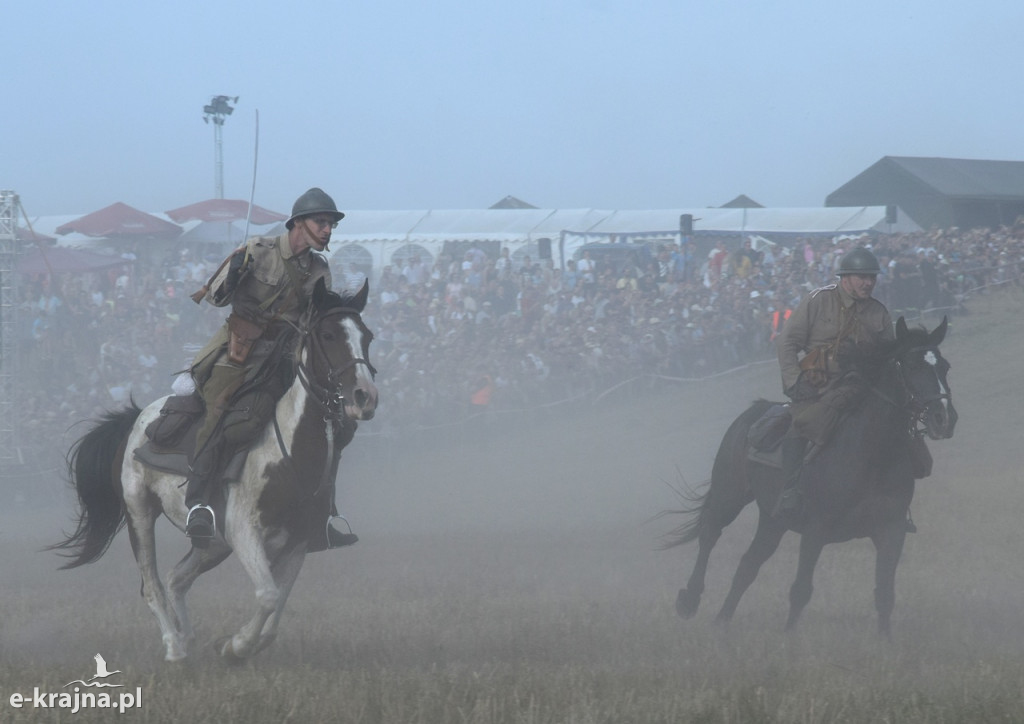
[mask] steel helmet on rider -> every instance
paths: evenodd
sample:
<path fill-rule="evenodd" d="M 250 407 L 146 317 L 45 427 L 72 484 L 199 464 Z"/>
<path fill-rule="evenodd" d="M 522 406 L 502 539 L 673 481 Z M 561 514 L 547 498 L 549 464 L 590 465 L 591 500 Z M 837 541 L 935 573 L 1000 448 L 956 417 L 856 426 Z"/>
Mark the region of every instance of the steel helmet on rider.
<path fill-rule="evenodd" d="M 844 255 L 841 260 L 836 275 L 840 276 L 848 274 L 869 275 L 878 275 L 881 271 L 879 261 L 871 251 L 864 247 L 857 247 Z"/>
<path fill-rule="evenodd" d="M 340 221 L 346 215 L 337 209 L 335 202 L 329 195 L 320 188 L 314 187 L 302 194 L 293 204 L 291 216 L 286 222 L 286 228 L 290 230 L 298 218 L 321 213 L 331 215 L 335 222 Z"/>

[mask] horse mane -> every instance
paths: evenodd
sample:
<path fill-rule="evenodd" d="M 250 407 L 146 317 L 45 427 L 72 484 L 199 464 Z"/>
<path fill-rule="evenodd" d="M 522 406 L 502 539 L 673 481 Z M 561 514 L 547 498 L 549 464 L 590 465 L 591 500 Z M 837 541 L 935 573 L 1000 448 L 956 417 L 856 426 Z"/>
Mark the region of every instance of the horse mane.
<path fill-rule="evenodd" d="M 856 343 L 851 340 L 845 340 L 838 350 L 838 361 L 841 369 L 861 372 L 872 377 L 879 373 L 885 363 L 901 355 L 907 350 L 928 344 L 929 332 L 922 324 L 908 329 L 906 335 L 896 339 L 877 342 L 868 342 Z"/>

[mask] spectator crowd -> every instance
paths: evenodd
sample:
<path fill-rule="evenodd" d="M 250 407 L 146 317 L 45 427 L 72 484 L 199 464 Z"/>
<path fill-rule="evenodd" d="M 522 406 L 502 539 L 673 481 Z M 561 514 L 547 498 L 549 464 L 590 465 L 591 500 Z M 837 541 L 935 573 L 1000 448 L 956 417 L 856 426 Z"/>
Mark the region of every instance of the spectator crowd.
<path fill-rule="evenodd" d="M 364 318 L 376 337 L 372 353 L 381 395 L 381 424 L 392 429 L 456 422 L 484 410 L 524 410 L 602 392 L 622 381 L 638 377 L 699 378 L 775 355 L 772 340 L 789 312 L 810 289 L 832 282 L 840 256 L 858 244 L 869 244 L 884 268 L 875 294 L 897 315 L 916 321 L 924 310 L 965 313 L 971 297 L 1002 285 L 1020 286 L 1024 260 L 1024 224 L 992 230 L 938 231 L 848 239 L 804 238 L 754 249 L 750 240 L 731 250 L 721 241 L 705 254 L 694 244 L 662 244 L 643 254 L 626 254 L 613 263 L 587 254 L 557 269 L 551 259 L 513 258 L 505 248 L 496 259 L 473 247 L 457 258 L 426 260 L 412 254 L 383 269 L 374 280 Z M 140 406 L 171 392 L 172 381 L 225 319 L 226 310 L 195 305 L 188 296 L 202 285 L 220 260 L 177 250 L 154 262 L 136 260 L 102 273 L 42 275 L 19 280 L 17 383 L 13 387 L 16 411 L 21 415 L 20 444 L 35 461 L 52 454 L 55 439 L 62 452 L 86 430 L 82 422 L 134 399 Z M 362 277 L 332 261 L 335 289 L 354 291 Z"/>

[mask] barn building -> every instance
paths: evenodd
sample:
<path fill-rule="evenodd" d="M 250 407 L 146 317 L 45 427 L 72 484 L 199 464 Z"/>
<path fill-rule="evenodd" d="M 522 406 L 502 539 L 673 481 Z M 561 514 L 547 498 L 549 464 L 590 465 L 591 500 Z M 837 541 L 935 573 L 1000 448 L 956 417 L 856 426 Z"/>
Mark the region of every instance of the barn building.
<path fill-rule="evenodd" d="M 871 206 L 887 206 L 891 215 L 896 214 L 896 207 L 924 229 L 957 227 L 961 229 L 983 227 L 995 228 L 1013 224 L 1024 215 L 1024 162 L 920 157 L 886 156 L 826 197 L 826 207 Z"/>

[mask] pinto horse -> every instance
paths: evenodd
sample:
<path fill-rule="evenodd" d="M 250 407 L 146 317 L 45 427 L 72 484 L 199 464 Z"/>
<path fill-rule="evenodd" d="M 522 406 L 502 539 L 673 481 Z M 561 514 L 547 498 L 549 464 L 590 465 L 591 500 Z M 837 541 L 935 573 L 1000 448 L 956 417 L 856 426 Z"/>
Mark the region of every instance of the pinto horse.
<path fill-rule="evenodd" d="M 326 289 L 321 279 L 300 322 L 281 339 L 282 374 L 290 375 L 290 385 L 277 403 L 273 417 L 246 454 L 237 481 L 224 484 L 222 528 L 207 548 L 192 547 L 162 585 L 157 570 L 155 524 L 161 513 L 183 532 L 187 515 L 184 499 L 184 477 L 144 465 L 132 453 L 146 442 L 145 428 L 159 415 L 166 397 L 141 410 L 135 405 L 107 414 L 73 446 L 68 459 L 70 480 L 77 492 L 80 505 L 77 529 L 54 547 L 73 559 L 62 568 L 72 568 L 96 561 L 108 548 L 119 530 L 127 524 L 133 552 L 141 571 L 143 596 L 159 621 L 168 662 L 185 658 L 194 637 L 184 599 L 194 580 L 236 552 L 255 588 L 257 613 L 233 635 L 217 641 L 221 655 L 230 660 L 244 660 L 273 642 L 287 598 L 300 570 L 312 537 L 319 532 L 331 503 L 338 455 L 355 433 L 357 421 L 373 418 L 378 398 L 368 353 L 372 334 L 360 318 L 368 296 L 367 283 L 354 295 L 341 296 Z"/>
<path fill-rule="evenodd" d="M 872 539 L 876 549 L 875 602 L 880 633 L 889 638 L 891 614 L 895 603 L 895 574 L 905 540 L 908 510 L 914 493 L 915 477 L 910 443 L 926 432 L 933 441 L 952 437 L 957 418 L 947 380 L 949 365 L 938 350 L 948 328 L 946 317 L 934 330 L 908 329 L 902 316 L 895 325 L 896 340 L 882 345 L 863 369 L 871 383 L 864 399 L 842 420 L 831 441 L 805 463 L 802 474 L 805 480 L 805 514 L 790 528 L 801 535 L 797 575 L 789 593 L 790 606 L 786 629 L 791 631 L 812 595 L 812 575 L 824 545 L 865 537 Z M 779 467 L 753 461 L 748 455 L 748 430 L 774 403 L 760 400 L 743 413 L 730 425 L 717 452 L 709 485 L 702 495 L 692 496 L 693 507 L 682 512 L 691 518 L 669 534 L 665 549 L 698 540 L 698 557 L 685 589 L 680 589 L 675 606 L 680 617 L 691 618 L 698 610 L 710 553 L 723 531 L 749 503 L 756 501 L 759 509 L 758 527 L 748 550 L 743 555 L 717 620 L 730 621 L 744 592 L 753 583 L 762 564 L 772 556 L 789 527 L 771 514 L 784 482 Z"/>

